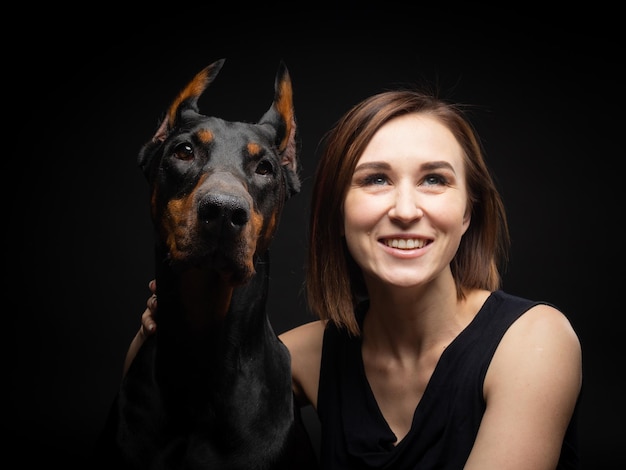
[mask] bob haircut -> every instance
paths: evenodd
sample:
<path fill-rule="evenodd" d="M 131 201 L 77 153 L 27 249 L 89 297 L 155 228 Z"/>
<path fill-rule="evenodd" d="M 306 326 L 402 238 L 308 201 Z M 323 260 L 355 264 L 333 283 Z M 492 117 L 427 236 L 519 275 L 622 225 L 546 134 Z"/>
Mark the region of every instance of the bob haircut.
<path fill-rule="evenodd" d="M 343 205 L 357 162 L 375 133 L 385 124 L 396 117 L 411 113 L 427 114 L 437 119 L 450 130 L 463 150 L 471 218 L 470 225 L 462 238 L 457 252 L 451 263 L 451 270 L 456 283 L 457 298 L 462 299 L 466 289 L 480 288 L 492 291 L 501 286 L 500 270 L 508 260 L 510 240 L 504 205 L 485 161 L 480 141 L 472 125 L 459 107 L 429 94 L 414 90 L 394 90 L 376 94 L 353 106 L 322 139 L 322 154 L 316 171 L 312 195 L 309 229 L 309 248 L 306 269 L 305 289 L 309 305 L 313 313 L 323 320 L 327 320 L 357 336 L 361 334 L 354 314 L 355 306 L 368 296 L 361 270 L 352 258 L 342 234 L 343 224 Z"/>

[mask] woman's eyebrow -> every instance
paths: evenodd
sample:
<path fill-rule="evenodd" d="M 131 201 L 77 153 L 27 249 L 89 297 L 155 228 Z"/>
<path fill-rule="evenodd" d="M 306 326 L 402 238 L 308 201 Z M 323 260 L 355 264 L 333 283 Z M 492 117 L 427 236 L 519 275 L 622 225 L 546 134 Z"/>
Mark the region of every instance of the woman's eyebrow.
<path fill-rule="evenodd" d="M 453 166 L 447 161 L 430 161 L 422 164 L 420 168 L 424 171 L 431 171 L 441 169 L 448 169 L 455 173 Z M 367 162 L 360 164 L 356 166 L 354 171 L 371 170 L 388 170 L 392 167 L 386 162 L 374 162 Z"/>
<path fill-rule="evenodd" d="M 354 171 L 369 170 L 388 170 L 392 167 L 386 162 L 385 162 L 379 161 L 381 162 L 367 162 L 359 164 L 356 166 Z"/>
<path fill-rule="evenodd" d="M 454 167 L 447 161 L 431 161 L 423 164 L 421 166 L 422 169 L 428 171 L 436 170 L 441 169 L 448 169 L 454 173 L 455 173 Z"/>

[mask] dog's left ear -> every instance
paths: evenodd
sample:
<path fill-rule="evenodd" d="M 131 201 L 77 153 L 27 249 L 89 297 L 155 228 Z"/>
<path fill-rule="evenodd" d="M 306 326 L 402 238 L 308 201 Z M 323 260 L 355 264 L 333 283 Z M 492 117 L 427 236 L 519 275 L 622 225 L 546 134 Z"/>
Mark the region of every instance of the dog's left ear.
<path fill-rule="evenodd" d="M 258 123 L 259 125 L 270 124 L 276 131 L 275 143 L 280 155 L 281 161 L 286 177 L 289 197 L 300 191 L 300 183 L 297 160 L 298 153 L 297 130 L 293 101 L 293 91 L 290 77 L 285 63 L 281 60 L 275 80 L 275 96 L 271 107 L 263 116 Z"/>

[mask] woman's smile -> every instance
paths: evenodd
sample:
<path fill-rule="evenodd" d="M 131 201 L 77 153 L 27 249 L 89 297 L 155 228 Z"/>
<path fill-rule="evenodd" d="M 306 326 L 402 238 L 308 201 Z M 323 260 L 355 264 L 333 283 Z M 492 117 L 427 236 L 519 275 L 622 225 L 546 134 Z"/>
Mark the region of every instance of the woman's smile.
<path fill-rule="evenodd" d="M 382 239 L 379 241 L 389 247 L 402 250 L 410 250 L 423 248 L 428 242 L 426 240 L 409 238 L 408 239 L 402 238 L 391 238 L 387 239 Z"/>

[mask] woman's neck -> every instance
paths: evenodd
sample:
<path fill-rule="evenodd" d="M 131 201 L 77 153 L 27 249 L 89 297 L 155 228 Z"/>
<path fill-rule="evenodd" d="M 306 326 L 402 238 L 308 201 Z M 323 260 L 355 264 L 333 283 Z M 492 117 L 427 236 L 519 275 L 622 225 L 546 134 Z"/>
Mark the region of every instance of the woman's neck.
<path fill-rule="evenodd" d="M 408 348 L 415 353 L 449 344 L 472 320 L 488 296 L 490 292 L 479 290 L 468 291 L 465 299 L 457 299 L 456 287 L 451 275 L 448 280 L 440 281 L 425 285 L 412 287 L 382 286 L 369 286 L 370 307 L 365 317 L 363 328 L 364 343 L 369 342 L 378 348 L 382 347 L 389 348 L 399 354 L 403 349 Z"/>

